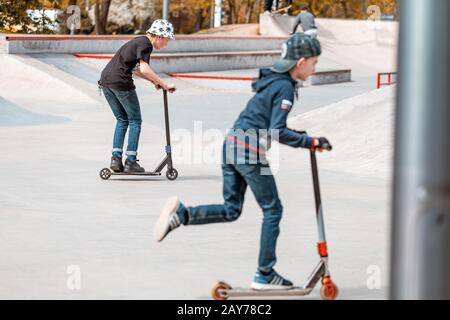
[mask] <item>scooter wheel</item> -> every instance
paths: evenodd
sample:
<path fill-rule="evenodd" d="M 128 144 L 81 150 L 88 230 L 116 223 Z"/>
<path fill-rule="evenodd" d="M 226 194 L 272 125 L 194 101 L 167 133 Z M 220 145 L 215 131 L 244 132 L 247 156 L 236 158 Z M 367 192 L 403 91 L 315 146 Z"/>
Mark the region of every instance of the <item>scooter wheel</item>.
<path fill-rule="evenodd" d="M 211 291 L 212 298 L 215 300 L 224 300 L 228 299 L 228 290 L 231 290 L 232 288 L 230 285 L 224 282 L 220 281 L 220 282 L 215 283 Z"/>
<path fill-rule="evenodd" d="M 110 179 L 111 173 L 110 169 L 106 168 L 105 168 L 101 170 L 99 176 L 100 174 L 101 179 L 106 180 Z"/>
<path fill-rule="evenodd" d="M 334 300 L 337 298 L 339 291 L 338 287 L 332 282 L 330 282 L 325 284 L 321 287 L 320 294 L 322 299 L 325 300 Z"/>
<path fill-rule="evenodd" d="M 170 169 L 166 171 L 166 175 L 167 179 L 171 180 L 172 181 L 177 179 L 178 175 L 178 171 L 176 169 L 172 168 L 173 169 Z"/>

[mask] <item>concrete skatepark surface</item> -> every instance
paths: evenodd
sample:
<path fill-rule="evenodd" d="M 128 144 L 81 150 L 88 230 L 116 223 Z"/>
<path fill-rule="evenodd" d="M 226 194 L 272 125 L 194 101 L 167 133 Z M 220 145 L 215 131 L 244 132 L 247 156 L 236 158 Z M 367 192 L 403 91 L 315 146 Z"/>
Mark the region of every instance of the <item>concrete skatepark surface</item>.
<path fill-rule="evenodd" d="M 209 81 L 163 77 L 177 85 L 178 89 L 169 99 L 175 166 L 181 175 L 173 183 L 162 177 L 151 178 L 125 177 L 102 181 L 98 176 L 99 169 L 108 166 L 115 121 L 103 96 L 98 96 L 96 84 L 103 62 L 78 59 L 70 55 L 0 55 L 4 81 L 0 87 L 0 137 L 5 152 L 0 161 L 0 299 L 209 299 L 211 286 L 217 280 L 225 280 L 234 286 L 248 286 L 256 269 L 262 214 L 252 194 L 248 191 L 242 217 L 235 223 L 180 227 L 159 244 L 153 240 L 153 226 L 167 197 L 177 195 L 188 205 L 223 202 L 220 165 L 211 162 L 203 163 L 191 155 L 178 152 L 188 146 L 197 147 L 206 154 L 222 142 L 192 135 L 201 121 L 202 130 L 215 129 L 223 133 L 233 122 L 251 96 L 250 82 Z M 336 147 L 333 152 L 318 155 L 326 228 L 329 244 L 331 273 L 340 290 L 341 299 L 383 299 L 387 297 L 390 187 L 390 166 L 392 154 L 392 131 L 394 87 L 374 91 L 375 77 L 371 66 L 355 63 L 359 69 L 351 83 L 303 88 L 289 120 L 290 126 L 328 137 Z M 318 262 L 316 251 L 317 231 L 314 213 L 314 201 L 308 151 L 281 147 L 276 177 L 284 211 L 278 245 L 276 270 L 300 286 Z M 164 141 L 162 93 L 138 79 L 137 88 L 144 119 L 138 155 L 144 168 L 153 169 L 163 157 Z M 81 268 L 81 290 L 68 290 L 68 266 Z M 367 287 L 373 268 L 379 270 L 381 287 L 376 289 Z M 220 74 L 241 75 L 257 74 L 257 70 L 231 70 Z M 307 299 L 320 299 L 318 287 Z"/>

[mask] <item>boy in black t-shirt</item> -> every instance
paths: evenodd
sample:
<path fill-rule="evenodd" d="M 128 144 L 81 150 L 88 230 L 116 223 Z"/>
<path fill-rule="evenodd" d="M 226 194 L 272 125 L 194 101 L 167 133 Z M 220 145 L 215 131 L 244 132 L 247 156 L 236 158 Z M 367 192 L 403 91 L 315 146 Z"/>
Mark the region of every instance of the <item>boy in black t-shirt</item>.
<path fill-rule="evenodd" d="M 170 39 L 174 39 L 173 34 L 173 27 L 171 23 L 165 20 L 155 20 L 145 36 L 140 36 L 131 40 L 122 46 L 102 71 L 100 80 L 98 82 L 106 98 L 117 121 L 114 133 L 112 155 L 110 168 L 116 172 L 145 172 L 144 168 L 137 163 L 137 152 L 142 121 L 139 101 L 135 89 L 132 76 L 134 74 L 153 83 L 157 89 L 163 89 L 173 93 L 176 89 L 175 85 L 171 84 L 166 84 L 149 66 L 150 58 L 153 48 L 157 49 L 161 49 L 167 46 Z M 125 135 L 129 127 L 128 145 L 126 153 L 127 157 L 124 166 L 122 162 L 122 157 Z"/>

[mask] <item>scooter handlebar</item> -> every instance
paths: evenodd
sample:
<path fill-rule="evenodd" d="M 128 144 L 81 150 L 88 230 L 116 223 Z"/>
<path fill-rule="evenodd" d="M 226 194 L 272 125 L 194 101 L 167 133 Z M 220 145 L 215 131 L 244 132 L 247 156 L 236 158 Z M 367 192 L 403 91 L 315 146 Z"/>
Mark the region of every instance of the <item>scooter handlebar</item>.
<path fill-rule="evenodd" d="M 315 146 L 314 149 L 315 151 L 320 149 L 328 151 L 332 151 L 333 148 L 331 144 L 327 143 L 326 143 L 321 146 Z"/>
<path fill-rule="evenodd" d="M 332 151 L 333 148 L 331 144 L 327 143 L 323 144 L 320 148 L 321 149 L 323 149 L 327 151 Z M 319 147 L 316 147 L 316 149 L 319 149 Z"/>

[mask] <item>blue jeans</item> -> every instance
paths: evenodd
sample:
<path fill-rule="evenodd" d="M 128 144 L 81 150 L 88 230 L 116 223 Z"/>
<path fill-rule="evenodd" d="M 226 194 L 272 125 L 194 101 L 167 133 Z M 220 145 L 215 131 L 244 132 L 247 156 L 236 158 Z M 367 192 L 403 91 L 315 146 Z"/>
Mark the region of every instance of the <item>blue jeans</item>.
<path fill-rule="evenodd" d="M 186 207 L 181 204 L 177 212 L 185 225 L 194 225 L 225 222 L 231 222 L 237 220 L 241 214 L 246 190 L 249 185 L 263 213 L 263 221 L 260 240 L 259 265 L 258 270 L 264 273 L 271 273 L 276 262 L 276 256 L 275 252 L 277 239 L 280 231 L 279 226 L 282 215 L 282 206 L 278 194 L 274 177 L 270 174 L 261 175 L 261 169 L 264 169 L 266 174 L 269 169 L 268 165 L 258 164 L 230 164 L 222 163 L 223 183 L 223 190 L 224 204 L 210 205 L 205 205 L 193 207 Z"/>
<path fill-rule="evenodd" d="M 114 134 L 113 143 L 113 152 L 122 152 L 123 150 L 124 141 L 127 129 L 129 128 L 128 145 L 126 154 L 130 156 L 136 156 L 137 152 L 142 121 L 139 101 L 135 90 L 121 91 L 105 87 L 102 87 L 103 92 L 117 121 Z"/>

